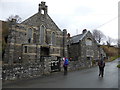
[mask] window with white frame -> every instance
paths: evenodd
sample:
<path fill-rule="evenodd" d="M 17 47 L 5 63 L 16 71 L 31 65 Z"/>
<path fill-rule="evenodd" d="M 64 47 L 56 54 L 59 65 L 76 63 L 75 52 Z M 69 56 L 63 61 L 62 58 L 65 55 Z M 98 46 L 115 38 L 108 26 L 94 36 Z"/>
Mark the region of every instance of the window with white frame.
<path fill-rule="evenodd" d="M 93 50 L 86 50 L 86 56 L 89 57 L 93 57 L 94 53 Z"/>
<path fill-rule="evenodd" d="M 86 45 L 90 45 L 91 47 L 92 43 L 92 40 L 89 38 L 87 38 L 86 41 Z"/>

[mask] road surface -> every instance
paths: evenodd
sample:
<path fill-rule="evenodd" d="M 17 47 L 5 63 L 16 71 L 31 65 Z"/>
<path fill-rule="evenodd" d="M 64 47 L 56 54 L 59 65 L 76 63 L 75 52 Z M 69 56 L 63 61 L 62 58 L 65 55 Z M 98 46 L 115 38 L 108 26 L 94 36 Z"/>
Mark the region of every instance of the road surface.
<path fill-rule="evenodd" d="M 0 62 L 0 90 L 2 89 L 2 64 Z"/>
<path fill-rule="evenodd" d="M 103 78 L 98 76 L 98 67 L 94 67 L 89 69 L 86 69 L 79 71 L 68 72 L 68 75 L 66 76 L 63 75 L 63 73 L 60 73 L 48 76 L 48 77 L 32 79 L 33 80 L 28 80 L 20 81 L 15 83 L 9 84 L 5 84 L 4 83 L 3 88 L 5 87 L 14 88 L 118 88 L 118 68 L 116 67 L 118 63 L 118 59 L 114 60 L 116 61 L 106 63 L 105 69 L 105 73 Z"/>

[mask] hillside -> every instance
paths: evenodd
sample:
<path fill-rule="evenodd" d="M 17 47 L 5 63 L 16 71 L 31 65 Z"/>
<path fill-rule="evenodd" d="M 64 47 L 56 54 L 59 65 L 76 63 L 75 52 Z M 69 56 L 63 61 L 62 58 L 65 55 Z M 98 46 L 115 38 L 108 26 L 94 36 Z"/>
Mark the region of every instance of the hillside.
<path fill-rule="evenodd" d="M 110 61 L 119 57 L 120 57 L 120 48 L 115 47 L 111 46 L 104 45 L 100 46 L 102 47 L 106 54 L 110 59 Z"/>

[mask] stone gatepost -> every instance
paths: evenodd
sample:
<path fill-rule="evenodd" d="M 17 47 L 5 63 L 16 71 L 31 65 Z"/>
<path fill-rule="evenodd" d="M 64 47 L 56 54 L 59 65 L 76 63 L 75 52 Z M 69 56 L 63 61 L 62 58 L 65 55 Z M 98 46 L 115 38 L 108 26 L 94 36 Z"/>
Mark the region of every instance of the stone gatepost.
<path fill-rule="evenodd" d="M 44 68 L 43 66 L 44 70 L 43 74 L 49 74 L 51 71 L 51 57 L 44 57 L 44 66 L 43 64 Z"/>

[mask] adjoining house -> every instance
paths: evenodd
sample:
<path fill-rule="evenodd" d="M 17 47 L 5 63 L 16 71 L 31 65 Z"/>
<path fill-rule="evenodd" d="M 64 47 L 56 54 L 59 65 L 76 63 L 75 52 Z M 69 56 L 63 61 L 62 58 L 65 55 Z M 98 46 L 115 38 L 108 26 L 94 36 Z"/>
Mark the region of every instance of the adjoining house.
<path fill-rule="evenodd" d="M 85 28 L 82 33 L 83 34 L 79 34 L 72 37 L 68 37 L 68 58 L 69 56 L 71 60 L 76 61 L 80 61 L 86 63 L 88 62 L 91 63 L 93 59 L 94 60 L 99 60 L 100 58 L 101 53 L 105 58 L 106 56 L 106 55 L 104 51 L 103 52 L 102 48 L 100 48 L 98 44 L 94 38 L 91 32 L 86 30 Z"/>

